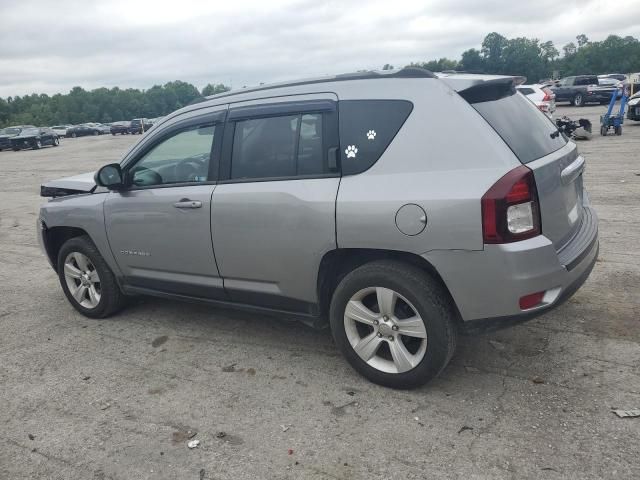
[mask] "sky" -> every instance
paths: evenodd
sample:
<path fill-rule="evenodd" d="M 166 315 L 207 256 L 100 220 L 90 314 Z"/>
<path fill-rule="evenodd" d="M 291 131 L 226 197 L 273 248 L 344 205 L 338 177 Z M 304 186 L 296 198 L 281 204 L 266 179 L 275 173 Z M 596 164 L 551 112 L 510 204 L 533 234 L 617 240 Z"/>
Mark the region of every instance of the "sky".
<path fill-rule="evenodd" d="M 234 88 L 291 79 L 380 68 L 387 63 L 400 67 L 409 63 L 444 57 L 457 59 L 467 48 L 479 48 L 485 34 L 495 31 L 507 37 L 525 36 L 553 41 L 558 49 L 583 32 L 592 40 L 603 40 L 609 34 L 640 36 L 640 22 L 637 16 L 622 13 L 639 12 L 640 0 L 521 0 L 365 1 L 277 0 L 246 1 L 165 0 L 0 0 L 0 97 L 39 93 L 67 93 L 74 85 L 89 89 L 107 86 L 146 88 L 178 79 L 190 82 L 200 88 L 209 83 L 223 83 Z"/>

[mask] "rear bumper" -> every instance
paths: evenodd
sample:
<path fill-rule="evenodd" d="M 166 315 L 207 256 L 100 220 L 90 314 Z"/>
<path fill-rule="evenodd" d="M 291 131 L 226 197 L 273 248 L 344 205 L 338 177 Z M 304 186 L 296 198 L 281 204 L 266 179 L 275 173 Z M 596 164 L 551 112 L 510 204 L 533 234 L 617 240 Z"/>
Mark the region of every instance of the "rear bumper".
<path fill-rule="evenodd" d="M 593 91 L 591 92 L 587 92 L 585 99 L 586 102 L 610 102 L 613 92 L 614 91 Z"/>
<path fill-rule="evenodd" d="M 576 292 L 588 277 L 596 261 L 599 249 L 596 213 L 586 205 L 581 226 L 571 241 L 558 253 L 550 240 L 542 235 L 531 239 L 504 245 L 485 245 L 484 250 L 475 252 L 431 252 L 424 256 L 439 272 L 453 297 L 464 323 L 463 329 L 468 332 L 491 330 L 533 318 L 558 306 Z M 540 305 L 526 310 L 520 309 L 519 301 L 522 296 L 544 291 L 545 295 Z"/>

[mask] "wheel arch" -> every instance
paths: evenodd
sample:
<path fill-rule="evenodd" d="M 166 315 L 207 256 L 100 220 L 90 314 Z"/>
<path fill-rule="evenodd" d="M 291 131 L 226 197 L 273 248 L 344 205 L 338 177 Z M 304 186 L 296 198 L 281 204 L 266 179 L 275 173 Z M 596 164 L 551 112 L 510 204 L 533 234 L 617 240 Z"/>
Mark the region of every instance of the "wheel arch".
<path fill-rule="evenodd" d="M 331 299 L 336 288 L 343 277 L 359 266 L 378 260 L 393 260 L 419 268 L 443 286 L 449 299 L 455 310 L 456 324 L 462 325 L 462 319 L 455 302 L 446 284 L 440 274 L 432 264 L 420 255 L 401 251 L 378 249 L 346 248 L 332 250 L 326 253 L 321 260 L 318 273 L 317 288 L 318 302 L 322 318 L 328 318 L 328 312 Z"/>
<path fill-rule="evenodd" d="M 58 254 L 63 244 L 70 239 L 75 237 L 86 236 L 91 238 L 87 231 L 81 228 L 66 226 L 55 226 L 57 227 L 46 228 L 43 235 L 44 239 L 44 247 L 51 264 L 57 273 Z"/>

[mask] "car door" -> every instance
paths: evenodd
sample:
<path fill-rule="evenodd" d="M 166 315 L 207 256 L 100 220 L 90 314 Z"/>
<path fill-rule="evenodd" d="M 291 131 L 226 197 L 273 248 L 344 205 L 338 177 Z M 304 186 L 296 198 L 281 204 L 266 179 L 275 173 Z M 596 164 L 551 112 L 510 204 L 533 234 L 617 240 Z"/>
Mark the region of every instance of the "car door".
<path fill-rule="evenodd" d="M 563 92 L 564 98 L 562 98 L 566 101 L 572 101 L 575 91 L 574 87 L 576 84 L 576 77 L 569 77 L 565 83 Z"/>
<path fill-rule="evenodd" d="M 124 174 L 131 186 L 123 191 L 109 193 L 104 205 L 105 225 L 110 246 L 123 275 L 126 288 L 144 289 L 209 299 L 224 299 L 225 294 L 215 259 L 210 230 L 211 197 L 215 187 L 226 106 L 207 109 L 194 116 L 173 121 L 140 144 L 123 163 Z"/>
<path fill-rule="evenodd" d="M 42 145 L 51 145 L 53 142 L 53 138 L 49 130 L 45 129 L 41 129 L 39 133 L 40 133 L 40 138 Z"/>
<path fill-rule="evenodd" d="M 225 133 L 220 179 L 214 192 L 211 225 L 216 257 L 227 293 L 233 301 L 293 311 L 313 313 L 317 302 L 317 274 L 321 259 L 326 252 L 336 248 L 335 225 L 335 202 L 340 179 L 336 156 L 338 144 L 336 96 L 331 94 L 284 97 L 258 102 L 239 103 L 230 108 Z"/>

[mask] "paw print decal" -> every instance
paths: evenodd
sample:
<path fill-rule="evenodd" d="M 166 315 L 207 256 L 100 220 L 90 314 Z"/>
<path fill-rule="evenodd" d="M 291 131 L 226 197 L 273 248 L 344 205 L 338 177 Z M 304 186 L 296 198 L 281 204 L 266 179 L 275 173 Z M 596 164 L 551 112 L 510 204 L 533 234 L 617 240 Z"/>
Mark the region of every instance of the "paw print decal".
<path fill-rule="evenodd" d="M 348 158 L 355 158 L 358 151 L 357 147 L 354 145 L 350 145 L 345 149 L 345 153 L 347 157 Z"/>
<path fill-rule="evenodd" d="M 369 130 L 366 135 L 368 140 L 374 140 L 376 136 L 376 134 L 375 130 Z"/>

